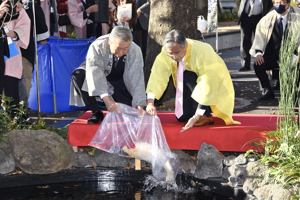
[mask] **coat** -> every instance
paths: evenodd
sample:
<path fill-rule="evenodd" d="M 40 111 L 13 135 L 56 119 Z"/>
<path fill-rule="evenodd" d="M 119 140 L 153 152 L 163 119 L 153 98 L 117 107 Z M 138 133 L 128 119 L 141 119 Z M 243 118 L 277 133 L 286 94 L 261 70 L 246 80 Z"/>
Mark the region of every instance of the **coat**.
<path fill-rule="evenodd" d="M 20 9 L 19 15 L 17 19 L 13 20 L 8 23 L 8 27 L 10 31 L 14 31 L 18 34 L 19 38 L 19 40 L 18 41 L 14 41 L 18 49 L 19 53 L 19 54 L 10 58 L 5 61 L 5 71 L 4 75 L 14 77 L 20 79 L 21 79 L 22 74 L 23 70 L 22 60 L 22 56 L 20 48 L 21 47 L 25 49 L 28 47 L 30 39 L 30 32 L 31 22 L 29 17 L 24 9 Z"/>
<path fill-rule="evenodd" d="M 82 87 L 82 90 L 88 92 L 90 96 L 100 96 L 103 94 L 109 94 L 109 84 L 106 78 L 110 73 L 112 68 L 113 62 L 113 55 L 110 50 L 110 47 L 108 43 L 109 35 L 105 35 L 100 37 L 91 44 L 88 51 L 87 55 L 86 60 L 79 68 L 86 70 L 86 78 Z M 128 52 L 126 56 L 125 67 L 123 77 L 124 83 L 127 89 L 133 98 L 132 103 L 132 107 L 142 106 L 146 106 L 146 98 L 143 68 L 143 59 L 141 51 L 139 47 L 133 42 L 130 45 Z M 70 98 L 70 105 L 81 106 L 86 106 L 81 99 L 77 94 L 73 85 L 71 85 Z"/>
<path fill-rule="evenodd" d="M 85 10 L 83 3 L 82 4 L 81 0 L 68 0 L 68 12 L 70 20 L 72 25 L 74 25 L 75 30 L 76 34 L 76 38 L 86 38 L 86 25 L 88 18 L 84 19 L 83 18 L 83 14 Z"/>
<path fill-rule="evenodd" d="M 227 68 L 223 60 L 217 55 L 209 44 L 187 39 L 188 45 L 184 65 L 185 69 L 193 72 L 197 74 L 197 84 L 191 96 L 195 101 L 202 105 L 210 106 L 214 114 L 225 121 L 226 125 L 239 124 L 239 122 L 237 122 L 232 119 L 232 115 L 234 107 L 234 102 L 235 94 L 231 78 Z M 176 88 L 177 76 L 177 62 L 167 55 L 165 48 L 163 47 L 160 54 L 157 56 L 152 68 L 151 73 L 147 87 L 146 92 L 154 94 L 157 99 L 160 99 L 167 86 L 171 74 Z"/>
<path fill-rule="evenodd" d="M 264 53 L 267 45 L 271 37 L 274 26 L 276 22 L 276 18 L 277 14 L 275 10 L 273 10 L 260 20 L 257 26 L 254 39 L 253 44 L 250 50 L 250 54 L 255 57 L 256 51 L 258 50 Z M 287 19 L 287 26 L 286 30 L 290 28 L 294 22 L 300 21 L 300 9 L 298 8 L 290 7 L 290 11 L 286 14 L 288 14 Z M 298 53 L 300 50 L 300 42 L 299 40 L 297 45 Z M 294 31 L 298 31 L 300 30 L 296 30 Z"/>

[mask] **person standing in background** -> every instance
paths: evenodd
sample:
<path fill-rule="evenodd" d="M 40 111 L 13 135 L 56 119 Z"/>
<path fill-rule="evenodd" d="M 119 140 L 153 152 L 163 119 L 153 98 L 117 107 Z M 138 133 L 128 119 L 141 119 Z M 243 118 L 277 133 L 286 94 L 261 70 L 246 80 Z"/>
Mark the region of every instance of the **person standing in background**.
<path fill-rule="evenodd" d="M 241 0 L 241 1 L 238 13 L 238 22 L 241 26 L 241 42 L 240 47 L 241 65 L 242 67 L 238 70 L 241 71 L 247 71 L 251 70 L 250 66 L 251 58 L 249 51 L 252 45 L 252 37 L 254 36 L 256 27 L 257 24 L 262 17 L 266 15 L 273 6 L 272 0 Z"/>
<path fill-rule="evenodd" d="M 35 39 L 41 44 L 46 44 L 48 39 L 49 39 L 49 32 L 46 24 L 45 19 L 44 13 L 42 9 L 38 4 L 39 3 L 35 3 L 35 15 L 36 25 L 34 29 L 34 25 L 33 12 L 32 5 L 32 1 L 30 0 L 23 0 L 25 10 L 30 19 L 31 23 L 30 34 L 30 39 L 29 44 L 27 48 L 23 48 L 21 47 L 23 70 L 22 78 L 19 81 L 19 95 L 20 101 L 24 101 L 26 105 L 27 108 L 28 104 L 28 100 L 31 87 L 32 73 L 34 69 L 35 57 L 35 47 L 33 35 L 34 35 L 33 32 L 35 29 L 37 38 Z M 23 117 L 27 117 L 27 115 Z"/>
<path fill-rule="evenodd" d="M 116 8 L 114 14 L 114 19 L 116 22 L 119 21 L 123 24 L 124 27 L 125 23 L 126 22 L 127 22 L 131 31 L 133 31 L 133 29 L 135 26 L 137 22 L 137 9 L 135 0 L 113 0 L 113 2 L 116 6 Z M 124 4 L 132 4 L 132 15 L 131 19 L 127 19 L 123 18 L 124 19 L 118 19 L 117 16 L 118 10 L 118 6 L 122 5 Z"/>
<path fill-rule="evenodd" d="M 53 36 L 53 35 L 58 36 L 58 28 L 57 13 L 57 9 L 56 0 L 40 0 L 40 5 L 42 8 L 44 12 L 46 22 L 49 32 L 50 30 L 50 35 Z M 39 3 L 39 1 L 36 2 Z"/>
<path fill-rule="evenodd" d="M 68 12 L 68 8 L 67 1 L 69 0 L 56 0 L 57 7 L 57 11 L 58 15 L 57 18 L 62 15 L 66 15 Z M 59 37 L 67 37 L 67 34 L 66 25 L 62 26 L 57 25 L 59 26 L 58 27 Z"/>
<path fill-rule="evenodd" d="M 137 23 L 133 30 L 133 34 L 134 42 L 139 45 L 141 49 L 143 54 L 144 61 L 145 61 L 147 45 L 148 31 L 149 22 L 150 10 L 150 0 L 134 0 L 136 1 L 137 9 L 137 14 L 138 20 L 137 18 Z"/>
<path fill-rule="evenodd" d="M 101 36 L 102 32 L 102 27 L 101 23 L 95 23 L 94 16 L 95 12 L 98 12 L 98 5 L 94 5 L 91 1 L 92 0 L 68 0 L 68 11 L 70 20 L 72 25 L 74 25 L 76 34 L 76 38 L 82 38 L 97 37 Z"/>

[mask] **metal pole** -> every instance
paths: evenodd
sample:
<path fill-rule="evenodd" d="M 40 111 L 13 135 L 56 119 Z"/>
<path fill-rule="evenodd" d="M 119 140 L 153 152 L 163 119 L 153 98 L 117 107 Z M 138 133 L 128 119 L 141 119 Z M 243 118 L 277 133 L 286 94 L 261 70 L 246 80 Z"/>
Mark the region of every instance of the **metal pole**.
<path fill-rule="evenodd" d="M 35 52 L 36 69 L 36 78 L 37 94 L 37 100 L 38 112 L 40 113 L 41 109 L 40 111 L 40 98 L 39 81 L 39 75 L 38 58 L 37 49 L 36 30 L 36 26 L 35 9 L 35 2 L 36 1 L 32 0 L 32 5 L 33 15 L 34 25 L 33 30 L 34 36 Z"/>
<path fill-rule="evenodd" d="M 216 53 L 218 53 L 218 6 L 216 6 L 216 21 L 217 19 L 216 28 Z"/>

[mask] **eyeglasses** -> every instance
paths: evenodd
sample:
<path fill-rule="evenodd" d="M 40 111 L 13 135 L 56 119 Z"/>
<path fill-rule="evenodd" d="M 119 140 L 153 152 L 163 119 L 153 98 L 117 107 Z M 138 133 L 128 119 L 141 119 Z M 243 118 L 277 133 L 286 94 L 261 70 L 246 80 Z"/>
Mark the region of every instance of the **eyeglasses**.
<path fill-rule="evenodd" d="M 173 57 L 180 57 L 178 56 L 182 55 L 183 51 L 176 53 L 167 53 L 168 56 Z"/>
<path fill-rule="evenodd" d="M 274 5 L 286 5 L 288 3 L 286 2 L 281 1 L 279 2 L 274 2 Z"/>

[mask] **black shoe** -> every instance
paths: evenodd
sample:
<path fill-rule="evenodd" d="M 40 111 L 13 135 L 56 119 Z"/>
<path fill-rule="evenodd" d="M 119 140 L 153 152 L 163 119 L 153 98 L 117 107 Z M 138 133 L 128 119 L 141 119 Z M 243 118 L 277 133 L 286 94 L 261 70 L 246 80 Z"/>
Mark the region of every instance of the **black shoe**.
<path fill-rule="evenodd" d="M 93 112 L 91 116 L 88 120 L 88 122 L 87 120 L 88 124 L 97 124 L 101 121 L 103 120 L 103 113 L 100 111 L 97 111 Z"/>
<path fill-rule="evenodd" d="M 279 80 L 275 80 L 274 83 L 273 87 L 271 88 L 274 90 L 279 90 L 280 88 L 280 84 Z"/>
<path fill-rule="evenodd" d="M 238 70 L 240 71 L 250 71 L 251 70 L 250 67 L 243 67 Z"/>
<path fill-rule="evenodd" d="M 264 101 L 270 99 L 274 99 L 275 97 L 274 92 L 271 90 L 267 88 L 264 88 L 263 91 L 263 97 L 262 95 L 259 99 L 258 97 L 258 101 Z"/>

